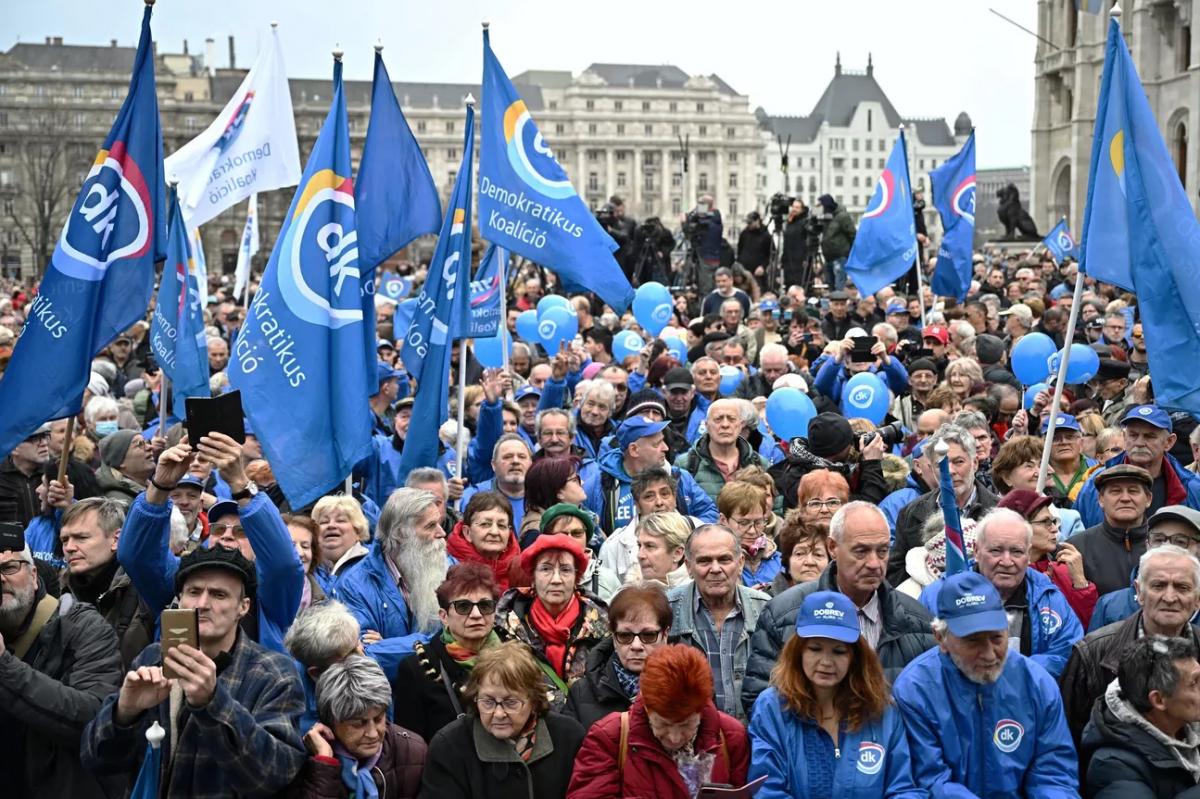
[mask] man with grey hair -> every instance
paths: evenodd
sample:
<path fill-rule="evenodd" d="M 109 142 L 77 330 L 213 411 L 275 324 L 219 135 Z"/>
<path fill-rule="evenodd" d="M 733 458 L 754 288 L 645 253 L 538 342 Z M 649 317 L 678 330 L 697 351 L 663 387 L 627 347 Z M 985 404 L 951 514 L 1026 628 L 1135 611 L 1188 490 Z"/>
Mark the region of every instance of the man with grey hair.
<path fill-rule="evenodd" d="M 1009 641 L 1011 647 L 1040 665 L 1055 678 L 1062 673 L 1071 654 L 1073 645 L 1084 636 L 1082 625 L 1065 597 L 1048 577 L 1029 566 L 1029 555 L 1033 532 L 1032 527 L 1020 514 L 1007 508 L 996 508 L 983 517 L 976 526 L 975 569 L 991 583 L 999 595 L 1009 619 Z M 919 600 L 932 614 L 936 614 L 938 597 L 946 580 L 940 579 L 925 587 Z"/>
<path fill-rule="evenodd" d="M 532 464 L 533 456 L 532 450 L 524 438 L 520 434 L 506 433 L 499 438 L 493 450 L 492 465 L 495 475 L 492 479 L 470 486 L 464 490 L 461 504 L 464 509 L 473 495 L 481 491 L 497 491 L 507 498 L 512 505 L 514 529 L 519 529 L 524 517 L 525 503 L 525 477 Z"/>
<path fill-rule="evenodd" d="M 894 589 L 883 577 L 888 558 L 890 534 L 887 519 L 879 508 L 869 502 L 853 501 L 841 507 L 830 522 L 830 532 L 827 543 L 831 562 L 817 580 L 792 587 L 770 601 L 763 611 L 751 643 L 751 652 L 742 689 L 743 705 L 749 708 L 769 683 L 771 672 L 785 643 L 795 632 L 796 617 L 807 596 L 815 591 L 836 591 L 849 597 L 858 609 L 858 622 L 864 638 L 876 652 L 889 679 L 894 679 L 907 664 L 934 644 L 930 629 L 930 615 L 918 601 Z"/>
<path fill-rule="evenodd" d="M 581 382 L 576 388 L 575 400 L 578 408 L 574 442 L 586 455 L 594 460 L 598 458 L 601 441 L 610 434 L 614 429 L 613 417 L 616 406 L 616 394 L 612 384 L 605 380 L 597 379 L 588 382 L 586 388 Z"/>
<path fill-rule="evenodd" d="M 363 630 L 362 640 L 369 655 L 379 662 L 390 676 L 394 676 L 399 660 L 411 653 L 415 642 L 426 640 L 439 627 L 438 608 L 435 590 L 445 577 L 447 566 L 444 531 L 441 526 L 441 509 L 436 496 L 432 492 L 411 488 L 401 488 L 392 493 L 382 510 L 376 529 L 376 541 L 369 554 L 341 576 L 333 595 L 347 606 Z"/>
<path fill-rule="evenodd" d="M 687 471 L 714 503 L 731 473 L 750 466 L 757 466 L 765 470 L 771 465 L 756 452 L 743 434 L 746 423 L 745 405 L 749 407 L 749 415 L 754 419 L 753 426 L 757 427 L 757 414 L 749 400 L 728 398 L 717 400 L 709 405 L 706 417 L 706 432 L 698 438 L 688 451 L 681 454 L 675 459 L 675 466 Z"/>
<path fill-rule="evenodd" d="M 328 668 L 354 654 L 362 654 L 361 631 L 358 621 L 343 604 L 335 600 L 326 600 L 313 605 L 298 614 L 284 640 L 287 651 L 303 668 L 301 679 L 305 689 L 306 709 L 300 720 L 299 730 L 307 731 L 317 722 L 316 682 Z"/>
<path fill-rule="evenodd" d="M 970 432 L 954 424 L 944 424 L 927 440 L 923 457 L 928 458 L 936 471 L 939 460 L 937 453 L 938 444 L 947 445 L 951 477 L 961 518 L 978 521 L 998 504 L 999 497 L 977 480 L 977 444 Z M 921 530 L 925 519 L 940 507 L 939 487 L 935 484 L 929 491 L 911 502 L 898 512 L 895 533 L 895 537 L 887 566 L 888 581 L 898 586 L 906 578 L 905 554 L 914 547 L 922 545 Z"/>
<path fill-rule="evenodd" d="M 438 499 L 442 512 L 441 524 L 448 536 L 461 517 L 451 504 L 461 497 L 463 492 L 461 484 L 447 479 L 443 471 L 436 467 L 419 467 L 412 470 L 408 475 L 405 481 L 405 487 L 420 489 L 433 493 Z M 458 497 L 454 496 L 456 486 Z"/>
<path fill-rule="evenodd" d="M 791 372 L 791 365 L 787 349 L 783 344 L 771 343 L 763 345 L 759 351 L 759 370 L 745 378 L 735 392 L 735 397 L 750 400 L 760 397 L 769 397 L 774 389 L 775 380 Z"/>
<path fill-rule="evenodd" d="M 990 473 L 994 442 L 992 432 L 987 418 L 982 412 L 974 410 L 963 410 L 953 416 L 951 423 L 966 430 L 976 442 L 976 476 L 979 481 L 990 488 L 992 487 Z"/>
<path fill-rule="evenodd" d="M 1078 798 L 1078 765 L 1063 711 L 1062 700 L 1052 677 L 1026 657 L 1009 649 L 1007 616 L 997 590 L 982 575 L 967 571 L 946 578 L 936 604 L 937 614 L 932 624 L 937 646 L 914 659 L 895 680 L 892 694 L 909 738 L 914 781 L 938 796 Z"/>
<path fill-rule="evenodd" d="M 123 779 L 109 785 L 84 769 L 80 761 L 79 740 L 86 724 L 97 714 L 104 699 L 119 688 L 123 674 L 116 632 L 90 604 L 52 597 L 42 585 L 30 551 L 19 531 L 8 531 L 0 541 L 0 750 L 3 754 L 6 795 L 21 797 L 77 797 L 101 799 L 111 794 L 105 789 L 123 788 Z"/>
<path fill-rule="evenodd" d="M 1189 638 L 1200 648 L 1200 637 L 1196 628 L 1189 623 L 1200 606 L 1200 560 L 1183 548 L 1169 543 L 1146 551 L 1139 560 L 1136 590 L 1141 609 L 1128 618 L 1090 633 L 1077 643 L 1059 682 L 1069 725 L 1077 744 L 1090 717 L 1093 706 L 1116 677 L 1122 654 L 1130 644 L 1142 636 L 1157 635 Z"/>

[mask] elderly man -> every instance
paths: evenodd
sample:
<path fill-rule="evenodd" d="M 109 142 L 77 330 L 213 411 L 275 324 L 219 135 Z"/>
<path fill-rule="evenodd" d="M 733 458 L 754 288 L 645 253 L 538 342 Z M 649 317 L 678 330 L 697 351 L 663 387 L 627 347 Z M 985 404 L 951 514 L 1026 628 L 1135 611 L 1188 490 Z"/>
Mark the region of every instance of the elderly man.
<path fill-rule="evenodd" d="M 1131 366 L 1128 362 L 1102 356 L 1098 371 L 1087 384 L 1094 398 L 1102 406 L 1100 411 L 1106 426 L 1117 426 L 1131 407 L 1135 406 L 1130 389 Z"/>
<path fill-rule="evenodd" d="M 719 267 L 713 274 L 715 288 L 704 299 L 701 306 L 701 316 L 720 313 L 723 303 L 730 299 L 735 299 L 743 309 L 743 315 L 749 315 L 751 303 L 749 296 L 740 290 L 735 288 L 732 270 L 727 267 Z"/>
<path fill-rule="evenodd" d="M 829 294 L 829 310 L 822 322 L 822 331 L 827 341 L 838 341 L 844 339 L 848 333 L 856 324 L 849 314 L 849 296 L 846 291 L 836 290 Z"/>
<path fill-rule="evenodd" d="M 695 360 L 692 364 L 691 373 L 694 383 L 697 398 L 709 402 L 719 399 L 720 377 L 720 365 L 714 358 L 705 356 Z"/>
<path fill-rule="evenodd" d="M 674 465 L 690 474 L 713 502 L 732 474 L 740 469 L 750 466 L 758 466 L 766 470 L 770 465 L 741 435 L 743 426 L 740 405 L 744 400 L 720 399 L 710 404 L 706 418 L 706 432 L 698 438 L 688 451 L 678 456 Z"/>
<path fill-rule="evenodd" d="M 1084 571 L 1088 579 L 1095 583 L 1101 596 L 1128 586 L 1130 577 L 1141 555 L 1146 549 L 1146 519 L 1151 501 L 1151 479 L 1147 470 L 1128 464 L 1120 464 L 1101 471 L 1092 482 L 1098 489 L 1103 521 L 1071 537 L 1071 543 L 1083 556 Z"/>
<path fill-rule="evenodd" d="M 497 491 L 506 497 L 512 505 L 514 526 L 518 529 L 524 517 L 525 503 L 525 478 L 532 463 L 533 454 L 523 437 L 518 434 L 509 433 L 501 436 L 493 449 L 492 466 L 495 476 L 491 479 L 466 488 L 462 496 L 462 504 L 464 508 L 474 494 L 480 491 Z"/>
<path fill-rule="evenodd" d="M 858 609 L 859 624 L 863 635 L 878 655 L 887 675 L 892 679 L 912 660 L 934 644 L 930 628 L 930 615 L 918 601 L 893 589 L 884 579 L 890 536 L 887 520 L 877 507 L 867 502 L 855 501 L 842 506 L 832 518 L 827 543 L 831 561 L 818 580 L 790 588 L 767 603 L 751 643 L 751 651 L 742 693 L 743 706 L 751 708 L 756 698 L 768 685 L 771 671 L 786 640 L 794 634 L 796 616 L 805 598 L 815 591 L 838 591 L 850 598 Z"/>
<path fill-rule="evenodd" d="M 395 431 L 393 423 L 394 415 L 393 404 L 400 396 L 400 379 L 406 377 L 405 372 L 396 369 L 381 360 L 376 363 L 377 379 L 377 391 L 369 397 L 369 406 L 372 412 L 373 420 L 372 434 L 390 437 Z"/>
<path fill-rule="evenodd" d="M 1150 513 L 1166 505 L 1183 505 L 1200 510 L 1200 477 L 1187 469 L 1169 453 L 1176 441 L 1170 416 L 1165 410 L 1153 405 L 1142 405 L 1130 408 L 1121 420 L 1125 443 L 1125 453 L 1109 463 L 1128 463 L 1146 470 L 1152 479 Z M 1099 524 L 1102 518 L 1096 483 L 1099 472 L 1089 479 L 1078 492 L 1074 506 L 1079 512 L 1084 526 L 1089 527 Z"/>
<path fill-rule="evenodd" d="M 1071 501 L 1075 500 L 1086 481 L 1099 466 L 1083 455 L 1083 440 L 1081 428 L 1075 417 L 1069 414 L 1061 413 L 1057 418 L 1050 460 L 1050 477 L 1057 492 Z M 1042 423 L 1041 434 L 1045 436 L 1049 426 L 1049 416 Z"/>
<path fill-rule="evenodd" d="M 736 397 L 753 400 L 757 397 L 769 397 L 778 378 L 791 371 L 787 348 L 782 343 L 763 344 L 759 352 L 759 370 L 742 381 L 735 393 Z"/>
<path fill-rule="evenodd" d="M 937 463 L 936 447 L 940 441 L 948 445 L 948 458 L 955 495 L 961 517 L 977 521 L 997 505 L 999 498 L 976 479 L 977 457 L 976 441 L 969 432 L 958 426 L 945 424 L 930 438 L 923 453 L 933 466 Z M 911 502 L 899 511 L 895 527 L 896 534 L 887 568 L 888 580 L 897 586 L 906 579 L 905 555 L 911 548 L 922 545 L 921 532 L 925 519 L 939 508 L 939 490 L 936 483 L 930 491 Z"/>
<path fill-rule="evenodd" d="M 299 605 L 305 580 L 304 571 L 289 534 L 276 506 L 245 476 L 239 444 L 221 432 L 202 437 L 198 452 L 186 440 L 162 453 L 149 487 L 132 503 L 117 543 L 117 558 L 155 619 L 176 598 L 178 587 L 174 579 L 181 561 L 168 545 L 172 505 L 168 497 L 188 471 L 197 453 L 214 466 L 228 484 L 233 498 L 214 505 L 209 512 L 210 527 L 209 547 L 236 549 L 252 559 L 258 581 L 263 587 L 261 594 L 252 600 L 245 626 L 247 636 L 271 651 L 283 652 L 283 635 L 291 624 Z"/>
<path fill-rule="evenodd" d="M 222 338 L 218 336 L 209 336 L 207 339 L 207 351 L 209 363 L 210 374 L 216 374 L 223 371 L 227 368 L 230 357 L 229 347 L 227 342 Z"/>
<path fill-rule="evenodd" d="M 51 435 L 50 424 L 43 424 L 15 447 L 9 457 L 0 463 L 0 519 L 19 522 L 24 528 L 39 514 L 41 503 L 37 495 L 37 488 L 42 482 L 42 473 L 50 457 L 49 447 Z"/>
<path fill-rule="evenodd" d="M 1186 550 L 1195 556 L 1200 557 L 1200 512 L 1184 506 L 1167 506 L 1158 510 L 1149 519 L 1146 539 L 1148 551 L 1167 544 L 1172 544 Z M 1130 586 L 1107 594 L 1099 598 L 1088 627 L 1088 633 L 1112 623 L 1128 618 L 1138 611 L 1139 604 L 1136 592 L 1137 576 L 1136 569 L 1130 577 Z M 1193 617 L 1192 623 L 1200 623 L 1200 617 Z"/>
<path fill-rule="evenodd" d="M 1052 677 L 1023 655 L 1009 649 L 1009 620 L 997 590 L 980 574 L 965 571 L 947 579 L 939 594 L 933 627 L 938 646 L 917 657 L 895 681 L 893 696 L 905 724 L 911 748 L 914 781 L 936 796 L 975 797 L 1037 797 L 1041 799 L 1078 799 L 1078 766 L 1064 714 L 1062 700 Z"/>
<path fill-rule="evenodd" d="M 80 764 L 79 737 L 106 697 L 119 686 L 122 672 L 116 633 L 90 604 L 55 600 L 42 585 L 31 553 L 20 530 L 9 524 L 0 534 L 0 750 L 4 764 L 5 795 L 15 797 L 78 797 L 100 799 L 121 792 L 125 781 L 118 777 L 106 782 Z"/>
<path fill-rule="evenodd" d="M 1116 681 L 1109 685 L 1102 700 L 1098 701 L 1082 738 L 1081 759 L 1087 763 L 1086 782 L 1089 797 L 1158 796 L 1186 797 L 1196 795 L 1195 763 L 1200 759 L 1200 652 L 1192 641 L 1182 638 L 1142 637 L 1123 656 Z"/>
<path fill-rule="evenodd" d="M 631 489 L 633 476 L 651 467 L 664 466 L 667 447 L 663 434 L 667 422 L 653 420 L 644 416 L 634 416 L 625 420 L 615 432 L 617 446 L 605 452 L 600 461 L 601 475 L 596 487 L 588 497 L 587 507 L 599 515 L 601 528 L 610 534 L 632 521 L 635 502 Z M 715 522 L 717 515 L 715 503 L 696 482 L 690 474 L 672 466 L 671 473 L 676 482 L 685 514 L 695 516 L 706 522 Z"/>
<path fill-rule="evenodd" d="M 147 442 L 133 430 L 119 430 L 102 439 L 99 446 L 101 465 L 96 474 L 100 489 L 104 496 L 128 503 L 143 491 L 154 468 Z"/>
<path fill-rule="evenodd" d="M 689 536 L 685 545 L 685 562 L 691 581 L 668 590 L 672 613 L 672 625 L 669 635 L 671 643 L 687 643 L 705 652 L 712 670 L 716 705 L 721 711 L 745 720 L 747 705 L 742 704 L 742 676 L 745 672 L 751 637 L 755 632 L 762 610 L 771 598 L 766 593 L 744 586 L 740 580 L 744 558 L 737 534 L 720 524 L 707 524 L 698 528 Z"/>
<path fill-rule="evenodd" d="M 1008 615 L 1010 645 L 1055 677 L 1063 671 L 1075 643 L 1083 637 L 1083 628 L 1067 600 L 1049 578 L 1029 566 L 1029 554 L 1033 532 L 1031 525 L 1019 514 L 1006 508 L 997 508 L 988 513 L 976 526 L 975 567 L 995 588 Z M 938 579 L 923 590 L 919 600 L 932 613 L 937 613 L 938 598 L 946 581 Z"/>
<path fill-rule="evenodd" d="M 299 730 L 309 730 L 318 722 L 316 704 L 316 683 L 324 671 L 352 654 L 363 654 L 359 623 L 343 604 L 334 600 L 326 600 L 312 605 L 298 614 L 284 641 L 287 651 L 303 669 L 301 677 L 305 695 L 305 713 L 300 717 Z"/>
<path fill-rule="evenodd" d="M 1137 589 L 1141 609 L 1129 618 L 1109 625 L 1090 633 L 1076 644 L 1066 668 L 1059 679 L 1065 710 L 1072 734 L 1077 744 L 1090 717 L 1093 707 L 1116 676 L 1121 659 L 1128 646 L 1142 636 L 1186 637 L 1200 646 L 1200 636 L 1189 622 L 1200 607 L 1200 561 L 1186 550 L 1169 544 L 1145 552 L 1139 563 Z"/>
<path fill-rule="evenodd" d="M 696 440 L 701 426 L 705 423 L 707 408 L 712 400 L 697 392 L 692 372 L 683 367 L 674 367 L 663 376 L 663 386 L 670 427 L 679 436 L 688 441 Z"/>
<path fill-rule="evenodd" d="M 632 571 L 635 575 L 638 562 L 638 539 L 637 528 L 639 519 L 652 513 L 676 510 L 682 505 L 681 498 L 677 491 L 677 483 L 670 470 L 664 465 L 648 468 L 634 475 L 630 488 L 635 507 L 633 518 L 625 525 L 607 537 L 599 551 L 600 565 L 616 574 L 622 583 L 631 581 L 627 576 Z"/>
<path fill-rule="evenodd" d="M 304 694 L 294 662 L 287 655 L 260 647 L 240 630 L 257 590 L 256 568 L 235 550 L 212 548 L 193 551 L 180 561 L 174 580 L 181 608 L 198 612 L 198 647 L 181 644 L 164 651 L 158 642 L 147 647 L 83 734 L 82 763 L 94 773 L 126 774 L 135 771 L 146 749 L 146 730 L 155 722 L 167 733 L 161 745 L 164 768 L 161 795 L 198 797 L 269 796 L 283 790 L 298 773 L 306 756 L 295 722 L 304 707 Z M 163 674 L 168 667 L 176 676 Z"/>
<path fill-rule="evenodd" d="M 906 365 L 909 373 L 909 391 L 896 398 L 892 405 L 891 414 L 910 430 L 918 429 L 917 421 L 925 411 L 925 400 L 938 383 L 938 368 L 930 358 L 915 358 Z M 931 433 L 949 418 L 946 418 L 926 431 L 926 435 Z M 942 414 L 946 412 L 938 409 Z"/>
<path fill-rule="evenodd" d="M 398 662 L 412 651 L 414 642 L 426 640 L 440 626 L 435 590 L 445 577 L 447 566 L 444 531 L 441 525 L 441 511 L 437 497 L 430 492 L 412 488 L 395 490 L 384 506 L 376 530 L 376 538 L 369 555 L 342 575 L 334 590 L 335 598 L 344 603 L 360 624 L 368 655 L 381 664 L 390 678 L 395 676 Z"/>

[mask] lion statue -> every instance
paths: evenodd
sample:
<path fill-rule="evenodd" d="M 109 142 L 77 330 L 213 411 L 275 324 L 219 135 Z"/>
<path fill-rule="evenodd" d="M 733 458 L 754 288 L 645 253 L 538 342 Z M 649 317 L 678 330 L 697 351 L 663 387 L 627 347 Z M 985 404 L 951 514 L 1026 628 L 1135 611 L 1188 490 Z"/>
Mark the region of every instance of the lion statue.
<path fill-rule="evenodd" d="M 1019 191 L 1012 182 L 997 191 L 998 205 L 998 217 L 1005 228 L 1004 240 L 1040 240 L 1042 237 L 1029 213 L 1021 206 Z"/>

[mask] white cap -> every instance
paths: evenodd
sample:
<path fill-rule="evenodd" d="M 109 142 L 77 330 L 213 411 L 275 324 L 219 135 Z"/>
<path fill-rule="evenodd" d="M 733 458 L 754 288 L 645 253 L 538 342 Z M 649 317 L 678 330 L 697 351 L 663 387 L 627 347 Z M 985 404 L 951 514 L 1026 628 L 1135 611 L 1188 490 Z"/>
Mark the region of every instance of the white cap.
<path fill-rule="evenodd" d="M 789 387 L 798 389 L 807 394 L 809 389 L 807 383 L 802 376 L 792 373 L 781 375 L 781 376 L 775 380 L 772 386 L 773 390 Z"/>

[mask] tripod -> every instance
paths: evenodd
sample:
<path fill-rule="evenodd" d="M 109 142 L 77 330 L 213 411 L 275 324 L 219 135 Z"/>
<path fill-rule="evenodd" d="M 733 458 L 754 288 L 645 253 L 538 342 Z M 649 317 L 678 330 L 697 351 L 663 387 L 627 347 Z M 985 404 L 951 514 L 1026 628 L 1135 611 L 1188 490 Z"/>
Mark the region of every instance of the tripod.
<path fill-rule="evenodd" d="M 765 273 L 763 290 L 781 294 L 786 290 L 786 282 L 783 270 L 783 241 L 784 219 L 780 216 L 771 216 L 772 240 L 771 256 Z"/>

